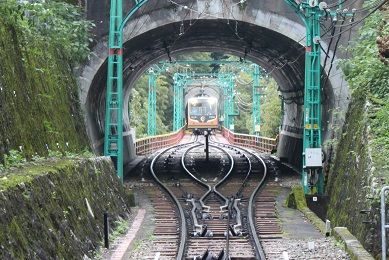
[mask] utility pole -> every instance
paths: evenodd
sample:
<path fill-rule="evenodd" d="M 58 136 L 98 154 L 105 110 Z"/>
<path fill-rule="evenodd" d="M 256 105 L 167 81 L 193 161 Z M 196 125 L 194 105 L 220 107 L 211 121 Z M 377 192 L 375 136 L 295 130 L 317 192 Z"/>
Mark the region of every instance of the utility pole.
<path fill-rule="evenodd" d="M 286 3 L 294 9 L 296 13 L 304 22 L 306 29 L 305 60 L 304 102 L 304 120 L 303 143 L 303 162 L 302 183 L 305 194 L 312 193 L 316 193 L 320 195 L 324 195 L 324 177 L 322 169 L 322 153 L 321 122 L 322 118 L 321 111 L 321 65 L 320 61 L 321 55 L 320 40 L 321 42 L 320 19 L 325 16 L 333 17 L 334 22 L 338 15 L 338 12 L 334 12 L 327 8 L 327 3 L 316 0 L 304 0 L 300 1 L 290 0 L 285 0 Z M 341 12 L 343 16 L 349 16 L 353 17 L 355 14 L 355 9 L 350 12 L 346 11 Z M 339 1 L 340 8 L 342 1 Z"/>
<path fill-rule="evenodd" d="M 321 69 L 320 58 L 321 54 L 320 45 L 320 19 L 323 12 L 317 0 L 306 0 L 299 2 L 292 0 L 285 0 L 296 12 L 298 16 L 302 19 L 306 27 L 305 65 L 304 98 L 304 120 L 303 143 L 303 162 L 302 183 L 305 195 L 312 192 L 321 195 L 324 193 L 324 178 L 322 170 L 321 147 L 321 88 L 320 83 Z"/>

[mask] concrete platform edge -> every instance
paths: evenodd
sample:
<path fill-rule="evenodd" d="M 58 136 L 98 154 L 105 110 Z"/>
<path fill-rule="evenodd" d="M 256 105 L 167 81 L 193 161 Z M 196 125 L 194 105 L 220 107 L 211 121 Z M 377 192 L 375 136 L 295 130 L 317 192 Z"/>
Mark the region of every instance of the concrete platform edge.
<path fill-rule="evenodd" d="M 349 254 L 352 260 L 375 260 L 366 250 L 353 234 L 352 235 L 346 227 L 336 227 L 332 229 L 332 233 L 335 239 L 340 242 L 344 243 L 346 252 Z M 325 224 L 317 215 L 308 208 L 302 208 L 298 210 L 300 210 L 310 222 L 324 234 L 326 233 Z"/>
<path fill-rule="evenodd" d="M 348 252 L 352 260 L 374 260 L 374 259 L 365 249 L 362 245 L 357 239 L 354 235 L 352 235 L 346 227 L 335 227 L 333 230 L 333 234 L 336 239 L 337 240 L 343 242 L 345 246 L 346 251 Z"/>
<path fill-rule="evenodd" d="M 338 241 L 344 243 L 346 252 L 349 254 L 352 260 L 375 260 L 366 250 L 353 234 L 352 235 L 346 227 L 336 227 L 332 229 L 334 238 Z M 325 223 L 312 211 L 308 207 L 304 207 L 298 206 L 298 210 L 302 212 L 309 221 L 325 235 L 326 233 Z M 295 196 L 299 196 L 299 192 L 295 192 Z"/>

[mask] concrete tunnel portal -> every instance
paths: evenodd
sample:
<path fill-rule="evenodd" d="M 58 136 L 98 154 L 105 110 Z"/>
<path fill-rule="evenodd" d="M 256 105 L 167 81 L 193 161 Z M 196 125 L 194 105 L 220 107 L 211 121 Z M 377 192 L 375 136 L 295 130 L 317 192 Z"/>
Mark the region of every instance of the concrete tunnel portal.
<path fill-rule="evenodd" d="M 201 19 L 192 20 L 184 16 L 185 10 L 158 9 L 142 15 L 131 21 L 126 27 L 124 33 L 124 110 L 124 126 L 125 162 L 129 162 L 135 155 L 128 117 L 128 102 L 132 86 L 142 73 L 153 64 L 161 60 L 166 60 L 178 53 L 197 51 L 216 51 L 228 53 L 256 63 L 267 70 L 276 81 L 285 100 L 285 114 L 280 135 L 277 156 L 297 167 L 301 167 L 303 120 L 304 68 L 304 42 L 305 28 L 296 20 L 289 19 L 284 16 L 260 10 L 262 16 L 254 15 L 255 17 L 246 16 L 242 19 L 235 20 L 230 14 L 230 19 L 219 19 L 208 17 Z M 104 36 L 95 47 L 91 60 L 84 68 L 80 78 L 81 86 L 81 104 L 84 110 L 88 134 L 95 151 L 102 153 L 103 148 L 104 128 L 105 96 L 107 65 L 107 45 Z M 328 125 L 332 120 L 331 110 L 347 106 L 348 94 L 348 89 L 343 81 L 341 72 L 333 70 L 327 84 L 323 87 L 322 100 L 323 121 L 322 125 L 324 141 L 332 134 Z M 184 33 L 180 34 L 183 25 L 185 29 Z M 142 27 L 137 28 L 138 24 L 144 23 Z M 175 16 L 171 16 L 171 12 L 176 12 Z M 327 65 L 323 73 L 329 69 Z"/>

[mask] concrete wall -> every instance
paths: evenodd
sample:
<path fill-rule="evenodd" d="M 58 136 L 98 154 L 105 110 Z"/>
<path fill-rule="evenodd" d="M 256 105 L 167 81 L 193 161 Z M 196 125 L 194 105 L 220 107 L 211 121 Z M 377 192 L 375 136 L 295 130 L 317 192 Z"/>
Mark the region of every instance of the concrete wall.
<path fill-rule="evenodd" d="M 27 168 L 23 168 L 2 177 L 0 181 L 0 259 L 83 259 L 87 256 L 92 259 L 93 252 L 100 246 L 103 239 L 103 213 L 107 211 L 110 215 L 111 225 L 120 216 L 124 218 L 128 216 L 130 203 L 128 195 L 116 176 L 116 172 L 109 158 L 73 159 L 75 160 L 64 159 L 45 163 L 41 162 Z"/>

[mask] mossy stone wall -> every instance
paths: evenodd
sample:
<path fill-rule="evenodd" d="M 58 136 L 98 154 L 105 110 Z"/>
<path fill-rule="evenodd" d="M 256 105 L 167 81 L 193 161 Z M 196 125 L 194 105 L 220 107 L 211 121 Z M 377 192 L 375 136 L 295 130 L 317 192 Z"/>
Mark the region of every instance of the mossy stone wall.
<path fill-rule="evenodd" d="M 372 169 L 372 162 L 369 150 L 369 141 L 371 137 L 369 134 L 369 120 L 368 115 L 369 109 L 366 94 L 361 91 L 357 91 L 353 94 L 353 98 L 346 116 L 346 122 L 343 128 L 343 132 L 337 148 L 335 159 L 331 168 L 326 185 L 328 194 L 330 198 L 328 207 L 327 218 L 330 220 L 333 227 L 340 226 L 346 226 L 352 234 L 356 236 L 366 249 L 376 255 L 380 252 L 380 244 L 376 242 L 380 240 L 380 235 L 378 231 L 379 214 L 378 207 L 378 201 L 372 194 L 374 182 L 374 177 Z M 371 214 L 362 214 L 361 211 L 371 209 Z M 371 221 L 371 223 L 362 223 L 365 221 Z"/>
<path fill-rule="evenodd" d="M 78 92 L 78 86 L 69 64 L 62 55 L 60 50 L 39 38 L 35 38 L 15 27 L 10 22 L 12 15 L 6 20 L 0 16 L 0 140 L 0 163 L 4 154 L 11 150 L 21 150 L 27 159 L 35 154 L 44 155 L 48 154 L 48 149 L 55 150 L 77 152 L 88 146 L 88 141 L 79 105 Z"/>
<path fill-rule="evenodd" d="M 126 218 L 129 212 L 129 196 L 117 178 L 111 161 L 107 158 L 95 158 L 71 160 L 66 159 L 37 166 L 32 166 L 0 177 L 0 259 L 83 259 L 84 255 L 91 257 L 103 239 L 103 212 L 109 212 L 112 222 L 120 216 Z M 93 214 L 88 211 L 87 200 Z"/>

